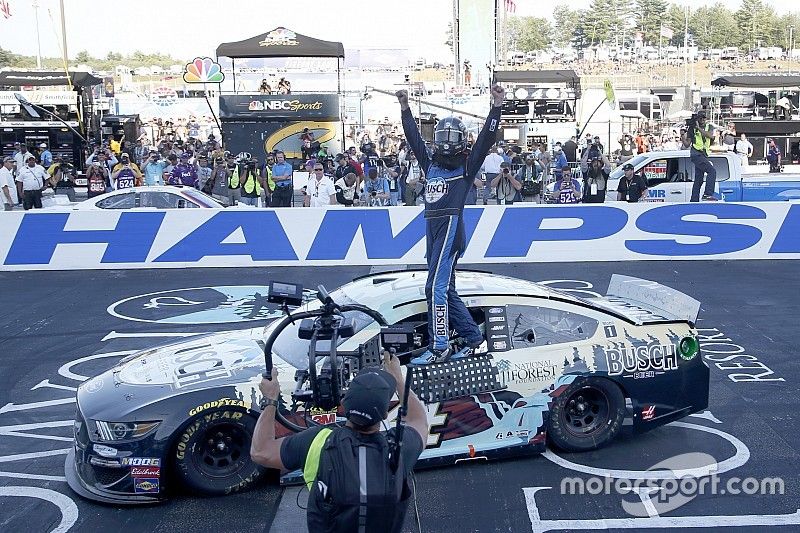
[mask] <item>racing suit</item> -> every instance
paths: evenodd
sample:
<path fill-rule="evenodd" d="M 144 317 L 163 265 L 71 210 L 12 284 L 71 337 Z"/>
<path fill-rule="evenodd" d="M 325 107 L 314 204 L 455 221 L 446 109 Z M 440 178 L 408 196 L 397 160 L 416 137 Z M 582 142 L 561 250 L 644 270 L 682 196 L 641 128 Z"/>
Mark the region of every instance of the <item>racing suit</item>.
<path fill-rule="evenodd" d="M 500 107 L 493 106 L 469 156 L 460 156 L 461 162 L 454 169 L 449 169 L 434 161 L 428 152 L 410 109 L 402 110 L 402 124 L 406 139 L 425 173 L 426 181 L 424 193 L 426 229 L 426 254 L 428 265 L 428 275 L 425 289 L 428 306 L 428 330 L 431 349 L 440 352 L 445 351 L 449 345 L 449 328 L 451 324 L 458 334 L 471 346 L 478 346 L 483 339 L 479 329 L 455 289 L 455 267 L 466 246 L 463 220 L 463 210 L 468 193 L 486 155 L 494 143 L 500 119 Z"/>

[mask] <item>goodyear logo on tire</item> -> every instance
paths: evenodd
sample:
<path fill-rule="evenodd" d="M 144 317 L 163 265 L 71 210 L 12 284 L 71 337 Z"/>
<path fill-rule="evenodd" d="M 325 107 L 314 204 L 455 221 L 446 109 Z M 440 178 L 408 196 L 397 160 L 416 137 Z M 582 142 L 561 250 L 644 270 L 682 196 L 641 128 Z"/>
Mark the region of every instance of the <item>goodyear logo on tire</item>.
<path fill-rule="evenodd" d="M 208 402 L 197 406 L 189 411 L 189 416 L 193 416 L 203 411 L 214 408 L 232 406 L 247 408 L 247 403 L 241 400 L 228 398 L 219 398 L 221 399 Z"/>

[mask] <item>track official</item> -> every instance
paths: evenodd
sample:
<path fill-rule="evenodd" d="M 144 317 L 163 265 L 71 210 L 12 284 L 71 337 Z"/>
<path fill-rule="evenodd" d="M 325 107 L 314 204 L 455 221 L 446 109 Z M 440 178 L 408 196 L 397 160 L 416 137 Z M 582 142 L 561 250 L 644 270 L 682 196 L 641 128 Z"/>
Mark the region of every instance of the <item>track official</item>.
<path fill-rule="evenodd" d="M 264 466 L 282 470 L 302 469 L 304 480 L 309 490 L 307 520 L 309 532 L 355 532 L 372 533 L 399 532 L 402 528 L 409 497 L 411 493 L 408 479 L 428 437 L 427 413 L 422 403 L 411 390 L 408 399 L 408 413 L 404 419 L 407 430 L 403 432 L 403 442 L 397 469 L 391 468 L 389 439 L 395 439 L 395 428 L 382 434 L 381 426 L 387 416 L 391 399 L 395 393 L 402 399 L 404 382 L 398 357 L 389 356 L 387 351 L 384 360 L 384 369 L 363 369 L 353 380 L 342 401 L 347 423 L 342 427 L 317 427 L 280 439 L 275 439 L 275 418 L 281 389 L 274 368 L 272 380 L 262 379 L 260 386 L 264 408 L 255 428 L 251 448 L 251 459 Z"/>
<path fill-rule="evenodd" d="M 458 118 L 450 117 L 440 120 L 435 127 L 433 153 L 429 153 L 409 107 L 408 94 L 404 89 L 395 93 L 401 106 L 403 129 L 408 142 L 426 176 L 426 182 L 424 190 L 428 271 L 426 294 L 428 305 L 428 328 L 430 343 L 429 350 L 411 362 L 415 364 L 428 364 L 466 356 L 483 342 L 483 336 L 456 291 L 455 284 L 455 265 L 465 248 L 463 210 L 467 197 L 486 155 L 496 139 L 505 90 L 499 84 L 491 88 L 492 108 L 470 153 L 466 156 L 467 142 L 466 126 Z M 451 324 L 467 345 L 454 354 L 450 352 L 449 334 Z"/>

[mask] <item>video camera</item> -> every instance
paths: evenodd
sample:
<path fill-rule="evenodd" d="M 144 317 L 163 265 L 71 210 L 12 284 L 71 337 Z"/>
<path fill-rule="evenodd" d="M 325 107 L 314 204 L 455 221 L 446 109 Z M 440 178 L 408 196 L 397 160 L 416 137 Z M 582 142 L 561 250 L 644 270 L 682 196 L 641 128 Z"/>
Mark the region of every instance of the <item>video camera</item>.
<path fill-rule="evenodd" d="M 272 282 L 269 287 L 268 301 L 280 304 L 286 315 L 273 325 L 265 341 L 264 350 L 266 367 L 265 378 L 272 379 L 272 349 L 276 340 L 285 329 L 299 321 L 297 328 L 297 337 L 308 341 L 308 368 L 295 370 L 295 387 L 291 394 L 293 411 L 301 404 L 306 414 L 316 409 L 327 411 L 336 409 L 354 377 L 362 368 L 381 366 L 383 350 L 388 350 L 398 357 L 413 355 L 415 350 L 422 349 L 422 336 L 416 333 L 414 327 L 407 325 L 389 326 L 381 313 L 355 302 L 343 304 L 338 304 L 322 285 L 318 286 L 317 298 L 323 306 L 313 309 L 289 311 L 288 306 L 300 305 L 303 287 L 295 283 Z M 361 344 L 355 352 L 338 353 L 337 348 L 340 340 L 352 337 L 357 331 L 356 314 L 365 314 L 382 326 L 380 334 Z M 300 431 L 307 429 L 287 419 L 279 409 L 277 415 L 278 420 L 289 429 Z M 317 352 L 318 341 L 329 341 L 329 348 L 324 352 Z M 313 423 L 306 419 L 306 424 Z"/>

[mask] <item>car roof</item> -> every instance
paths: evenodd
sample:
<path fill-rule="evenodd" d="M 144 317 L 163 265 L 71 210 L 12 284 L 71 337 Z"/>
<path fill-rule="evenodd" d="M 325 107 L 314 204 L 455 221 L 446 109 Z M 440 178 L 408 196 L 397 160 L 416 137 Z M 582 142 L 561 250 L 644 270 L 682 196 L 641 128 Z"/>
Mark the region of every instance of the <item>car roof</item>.
<path fill-rule="evenodd" d="M 339 288 L 345 295 L 362 304 L 375 309 L 386 308 L 387 303 L 396 304 L 425 299 L 425 285 L 427 278 L 427 270 L 410 270 L 394 272 L 380 273 L 359 278 Z M 530 281 L 495 274 L 480 272 L 456 271 L 456 288 L 461 296 L 476 295 L 509 296 L 521 296 L 545 298 L 555 297 L 576 302 L 581 300 L 567 294 Z"/>

